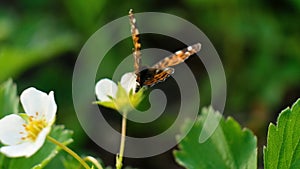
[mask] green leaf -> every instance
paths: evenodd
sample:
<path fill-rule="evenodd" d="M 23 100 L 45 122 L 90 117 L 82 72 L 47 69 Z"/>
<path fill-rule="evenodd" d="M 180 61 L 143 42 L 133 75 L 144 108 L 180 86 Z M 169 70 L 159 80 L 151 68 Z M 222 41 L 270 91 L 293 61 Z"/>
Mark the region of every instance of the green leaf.
<path fill-rule="evenodd" d="M 8 80 L 0 85 L 0 118 L 4 117 L 6 115 L 14 113 L 18 113 L 18 109 L 19 99 L 17 95 L 17 91 L 16 86 L 12 81 L 10 78 L 9 80 Z"/>
<path fill-rule="evenodd" d="M 97 101 L 92 103 L 96 104 L 109 108 L 116 110 L 116 107 L 114 102 L 112 101 L 107 101 L 101 102 L 102 101 Z"/>
<path fill-rule="evenodd" d="M 60 148 L 51 142 L 46 139 L 45 143 L 44 144 L 40 150 L 35 154 L 29 158 L 21 157 L 23 158 L 6 158 L 3 162 L 3 166 L 6 166 L 5 169 L 11 169 L 22 168 L 27 169 L 31 168 L 36 169 L 40 169 L 44 167 L 57 155 L 60 150 Z M 66 145 L 70 144 L 73 141 L 71 137 L 73 133 L 73 132 L 64 128 L 64 126 L 60 125 L 58 126 L 54 126 L 51 131 L 50 136 L 54 138 L 62 143 Z"/>
<path fill-rule="evenodd" d="M 133 106 L 136 107 L 141 103 L 145 96 L 146 87 L 142 87 L 138 92 L 133 94 L 133 91 L 131 91 L 129 95 L 130 97 L 130 101 Z"/>
<path fill-rule="evenodd" d="M 129 96 L 126 91 L 119 82 L 118 85 L 118 89 L 116 95 L 116 100 L 121 100 L 118 102 L 122 102 L 126 103 L 129 102 L 129 98 L 127 97 Z"/>
<path fill-rule="evenodd" d="M 277 126 L 271 123 L 269 126 L 267 142 L 267 146 L 264 149 L 264 161 L 265 169 L 288 169 L 286 168 L 293 169 L 300 169 L 300 98 L 294 105 L 293 105 L 291 109 L 287 108 L 281 112 L 277 120 Z"/>
<path fill-rule="evenodd" d="M 234 119 L 230 117 L 225 120 L 220 113 L 215 111 L 211 108 L 207 108 L 202 110 L 202 114 L 197 118 L 196 123 L 192 127 L 190 131 L 184 139 L 180 142 L 179 146 L 179 150 L 174 151 L 174 155 L 177 162 L 181 165 L 189 169 L 205 169 L 209 168 L 226 169 L 253 169 L 257 168 L 257 150 L 256 146 L 257 142 L 256 138 L 249 129 L 242 129 L 238 123 Z M 220 119 L 219 125 L 208 140 L 203 143 L 199 143 L 199 137 L 201 132 L 209 132 L 209 126 L 202 127 L 205 121 L 209 114 L 213 119 L 219 121 Z M 184 125 L 184 132 L 193 124 L 188 120 Z"/>
<path fill-rule="evenodd" d="M 118 89 L 116 94 L 116 98 L 114 99 L 115 105 L 118 111 L 123 113 L 127 112 L 127 113 L 132 110 L 132 106 L 131 105 L 129 96 L 125 89 L 122 87 L 120 83 L 118 83 Z"/>

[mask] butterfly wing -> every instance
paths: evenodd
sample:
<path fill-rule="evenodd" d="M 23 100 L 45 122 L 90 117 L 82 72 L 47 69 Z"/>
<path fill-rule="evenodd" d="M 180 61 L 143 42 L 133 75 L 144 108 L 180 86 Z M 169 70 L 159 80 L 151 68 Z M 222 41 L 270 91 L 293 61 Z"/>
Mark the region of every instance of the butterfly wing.
<path fill-rule="evenodd" d="M 183 62 L 190 56 L 198 52 L 201 48 L 201 44 L 199 43 L 198 43 L 181 50 L 177 51 L 176 53 L 170 56 L 165 58 L 152 66 L 152 68 L 161 69 L 162 69 L 179 64 Z"/>
<path fill-rule="evenodd" d="M 131 31 L 132 37 L 134 47 L 133 51 L 134 50 L 133 54 L 134 58 L 134 69 L 136 74 L 138 74 L 141 68 L 141 51 L 140 53 L 141 46 L 139 34 L 139 32 L 136 26 L 136 20 L 133 14 L 132 8 L 129 12 L 129 18 L 131 27 Z"/>
<path fill-rule="evenodd" d="M 143 86 L 150 86 L 150 87 L 160 82 L 162 82 L 166 80 L 170 75 L 174 73 L 174 69 L 172 68 L 166 68 L 164 69 L 148 69 L 149 73 L 150 72 L 148 78 L 145 78 L 142 83 Z"/>

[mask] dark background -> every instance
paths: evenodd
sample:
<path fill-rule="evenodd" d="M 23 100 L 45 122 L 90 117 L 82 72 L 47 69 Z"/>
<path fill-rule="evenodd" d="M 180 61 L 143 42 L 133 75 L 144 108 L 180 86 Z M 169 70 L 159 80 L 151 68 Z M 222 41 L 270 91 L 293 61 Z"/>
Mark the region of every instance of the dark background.
<path fill-rule="evenodd" d="M 5 1 L 1 0 L 0 10 L 0 83 L 11 77 L 17 83 L 19 95 L 25 88 L 32 86 L 46 92 L 54 90 L 58 107 L 57 124 L 65 124 L 67 128 L 74 130 L 74 142 L 70 145 L 75 151 L 87 155 L 93 155 L 102 159 L 106 165 L 114 165 L 115 156 L 98 147 L 85 135 L 80 126 L 73 108 L 72 97 L 71 93 L 73 68 L 79 52 L 87 39 L 100 27 L 113 20 L 128 14 L 128 10 L 133 8 L 135 12 L 166 12 L 184 18 L 197 26 L 204 32 L 214 45 L 220 56 L 226 73 L 228 92 L 224 116 L 232 116 L 244 127 L 250 128 L 258 137 L 259 157 L 259 165 L 262 166 L 262 146 L 266 144 L 267 127 L 270 122 L 274 122 L 282 109 L 292 105 L 300 95 L 300 26 L 299 22 L 300 12 L 300 0 L 277 0 L 273 1 L 247 0 L 243 1 L 233 0 L 208 0 L 144 1 L 128 2 L 124 1 L 70 0 L 55 1 L 47 0 L 19 0 Z M 173 159 L 171 150 L 162 155 L 143 159 L 124 159 L 125 165 L 146 169 L 155 168 L 180 168 Z M 201 100 L 201 107 L 209 105 L 210 97 L 210 86 L 207 73 L 200 60 L 192 57 L 186 61 L 194 73 L 200 86 Z M 132 47 L 131 38 L 126 38 L 121 47 L 109 52 L 106 58 L 107 66 L 102 68 L 101 77 L 112 77 L 113 69 L 123 58 L 131 53 Z M 171 124 L 176 113 L 166 112 L 166 114 L 152 126 L 153 132 L 144 131 L 151 125 L 144 127 L 138 124 L 128 123 L 129 135 L 142 137 L 161 132 Z M 144 48 L 154 47 L 174 51 L 184 47 L 181 43 L 163 36 L 151 35 L 141 35 L 141 40 Z M 119 129 L 121 117 L 116 113 L 108 109 L 100 108 L 107 112 L 106 117 L 116 129 Z M 156 86 L 167 91 L 177 87 L 172 79 Z M 62 164 L 59 157 L 50 163 L 48 168 L 56 168 Z M 159 24 L 163 27 L 165 23 L 152 23 Z M 130 30 L 129 25 L 123 29 Z"/>

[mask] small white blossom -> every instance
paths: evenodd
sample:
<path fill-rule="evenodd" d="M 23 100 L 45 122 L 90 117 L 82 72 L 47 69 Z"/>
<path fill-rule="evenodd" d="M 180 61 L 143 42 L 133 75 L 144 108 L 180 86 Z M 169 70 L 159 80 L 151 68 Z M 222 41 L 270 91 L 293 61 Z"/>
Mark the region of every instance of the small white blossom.
<path fill-rule="evenodd" d="M 135 73 L 131 72 L 130 73 L 126 73 L 122 76 L 119 84 L 118 85 L 114 82 L 111 80 L 106 78 L 102 79 L 98 82 L 97 83 L 95 87 L 95 92 L 97 97 L 99 101 L 95 103 L 103 106 L 117 110 L 120 112 L 128 112 L 130 111 L 140 103 L 143 98 L 143 91 L 145 91 L 141 89 L 137 92 L 136 93 L 137 84 L 136 79 L 137 77 Z"/>
<path fill-rule="evenodd" d="M 97 82 L 95 89 L 96 95 L 99 101 L 103 102 L 107 101 L 111 101 L 110 97 L 115 99 L 118 88 L 117 84 L 111 80 L 106 78 L 105 79 L 101 79 L 101 80 Z M 121 78 L 120 85 L 124 88 L 128 95 L 131 90 L 134 92 L 135 92 L 136 88 L 136 76 L 134 73 L 130 72 L 129 73 L 125 73 Z"/>
<path fill-rule="evenodd" d="M 55 120 L 56 110 L 57 112 L 57 106 L 54 99 L 54 95 L 52 91 L 47 96 L 47 94 L 36 89 L 32 87 L 23 91 L 20 97 L 20 100 L 26 114 L 24 116 L 28 118 L 23 118 L 19 115 L 15 114 L 8 115 L 1 119 L 0 120 L 0 141 L 6 146 L 0 147 L 0 152 L 1 152 L 9 157 L 23 157 L 21 156 L 29 157 L 38 151 L 43 145 L 45 140 L 51 129 L 51 127 Z"/>

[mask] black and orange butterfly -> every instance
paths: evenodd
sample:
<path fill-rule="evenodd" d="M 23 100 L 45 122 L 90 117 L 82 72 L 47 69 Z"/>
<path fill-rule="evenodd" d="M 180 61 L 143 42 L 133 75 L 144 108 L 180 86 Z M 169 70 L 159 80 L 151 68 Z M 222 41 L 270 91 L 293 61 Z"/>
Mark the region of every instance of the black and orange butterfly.
<path fill-rule="evenodd" d="M 137 76 L 136 83 L 137 81 L 137 87 L 136 91 L 138 91 L 141 87 L 145 86 L 149 86 L 150 87 L 160 82 L 162 82 L 166 80 L 170 75 L 174 73 L 174 69 L 169 66 L 174 66 L 183 62 L 192 55 L 198 52 L 201 48 L 201 44 L 199 43 L 189 46 L 186 48 L 182 50 L 180 50 L 176 52 L 170 56 L 167 57 L 150 67 L 145 67 L 147 68 L 142 69 L 141 64 L 141 45 L 140 41 L 139 32 L 136 25 L 136 20 L 131 9 L 129 12 L 129 18 L 131 27 L 131 31 L 134 47 L 133 55 L 134 57 L 134 67 L 135 73 Z"/>

